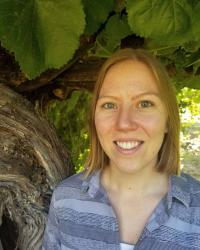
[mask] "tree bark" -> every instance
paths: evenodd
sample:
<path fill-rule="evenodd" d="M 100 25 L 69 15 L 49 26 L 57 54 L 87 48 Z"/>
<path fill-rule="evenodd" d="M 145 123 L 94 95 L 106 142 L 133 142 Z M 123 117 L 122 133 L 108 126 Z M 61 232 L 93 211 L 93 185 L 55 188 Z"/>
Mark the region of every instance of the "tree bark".
<path fill-rule="evenodd" d="M 73 174 L 73 167 L 68 153 L 56 135 L 54 130 L 43 116 L 36 111 L 28 101 L 18 94 L 14 92 L 4 85 L 0 84 L 0 201 L 0 223 L 1 227 L 0 232 L 3 246 L 5 250 L 12 250 L 14 245 L 16 249 L 25 250 L 38 250 L 40 249 L 47 216 L 50 199 L 52 191 L 57 183 L 64 178 Z"/>

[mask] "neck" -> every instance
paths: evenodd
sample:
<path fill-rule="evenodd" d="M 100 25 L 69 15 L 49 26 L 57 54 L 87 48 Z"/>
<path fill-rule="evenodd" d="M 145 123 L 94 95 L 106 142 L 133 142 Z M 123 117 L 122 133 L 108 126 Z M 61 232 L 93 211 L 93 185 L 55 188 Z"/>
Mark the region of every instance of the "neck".
<path fill-rule="evenodd" d="M 104 170 L 102 174 L 101 180 L 102 184 L 108 193 L 109 192 L 114 192 L 119 194 L 120 195 L 126 194 L 127 195 L 129 194 L 140 197 L 140 196 L 155 195 L 162 195 L 167 193 L 168 189 L 168 175 L 164 173 L 160 173 L 155 170 L 151 170 L 143 172 L 137 172 L 133 174 L 121 172 L 108 166 Z"/>

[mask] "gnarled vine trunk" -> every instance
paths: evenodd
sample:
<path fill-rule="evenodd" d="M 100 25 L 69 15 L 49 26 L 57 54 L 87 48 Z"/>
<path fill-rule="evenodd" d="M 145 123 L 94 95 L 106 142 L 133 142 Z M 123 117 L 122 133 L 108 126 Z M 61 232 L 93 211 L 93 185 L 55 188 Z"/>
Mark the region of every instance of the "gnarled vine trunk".
<path fill-rule="evenodd" d="M 53 188 L 60 180 L 73 173 L 73 168 L 68 153 L 56 135 L 55 131 L 49 124 L 45 118 L 39 114 L 27 100 L 0 83 L 0 226 L 1 224 L 0 232 L 2 244 L 5 250 L 19 249 L 22 250 L 38 250 L 40 249 L 48 211 L 49 203 Z"/>

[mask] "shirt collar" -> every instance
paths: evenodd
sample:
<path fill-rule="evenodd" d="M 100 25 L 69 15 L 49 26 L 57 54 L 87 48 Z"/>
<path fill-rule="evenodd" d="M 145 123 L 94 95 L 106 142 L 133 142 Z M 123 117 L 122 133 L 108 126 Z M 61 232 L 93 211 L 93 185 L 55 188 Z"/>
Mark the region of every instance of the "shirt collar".
<path fill-rule="evenodd" d="M 168 209 L 170 209 L 172 205 L 173 199 L 174 198 L 181 202 L 182 203 L 187 207 L 189 207 L 191 199 L 190 196 L 190 186 L 187 179 L 184 175 L 178 176 L 172 175 L 174 176 L 170 176 L 169 181 L 169 190 L 167 195 L 167 199 Z M 82 190 L 88 192 L 89 195 L 93 198 L 97 197 L 101 192 L 101 194 L 104 192 L 101 186 L 100 181 L 100 171 L 96 171 L 93 175 L 84 180 L 82 184 Z"/>
<path fill-rule="evenodd" d="M 82 184 L 82 191 L 84 192 L 88 192 L 89 195 L 93 198 L 95 198 L 97 194 L 100 190 L 100 171 L 96 171 L 95 173 L 84 180 Z"/>
<path fill-rule="evenodd" d="M 95 197 L 99 191 L 100 189 L 100 171 L 98 171 L 93 175 L 92 176 L 89 182 L 89 186 L 88 193 L 91 197 Z"/>

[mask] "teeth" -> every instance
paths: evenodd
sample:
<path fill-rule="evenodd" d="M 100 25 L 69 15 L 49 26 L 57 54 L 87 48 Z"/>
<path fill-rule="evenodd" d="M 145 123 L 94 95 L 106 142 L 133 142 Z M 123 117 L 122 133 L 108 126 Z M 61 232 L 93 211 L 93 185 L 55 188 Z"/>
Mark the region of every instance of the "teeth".
<path fill-rule="evenodd" d="M 132 149 L 138 146 L 141 142 L 137 141 L 122 142 L 116 141 L 116 144 L 120 147 L 124 149 Z"/>

